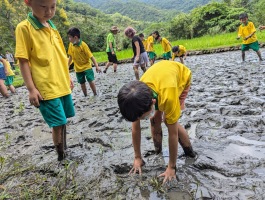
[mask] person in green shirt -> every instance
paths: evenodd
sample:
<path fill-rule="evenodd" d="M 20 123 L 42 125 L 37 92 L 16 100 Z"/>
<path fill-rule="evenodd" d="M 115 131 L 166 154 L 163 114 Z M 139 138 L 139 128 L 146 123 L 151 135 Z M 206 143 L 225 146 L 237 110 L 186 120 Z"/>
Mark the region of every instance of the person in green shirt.
<path fill-rule="evenodd" d="M 103 72 L 106 73 L 108 68 L 111 64 L 113 64 L 114 70 L 115 73 L 117 70 L 117 66 L 118 62 L 116 54 L 117 47 L 116 46 L 116 41 L 115 36 L 119 31 L 118 27 L 116 26 L 112 26 L 110 30 L 110 32 L 107 37 L 107 45 L 106 50 L 108 57 L 108 61 L 105 68 Z"/>

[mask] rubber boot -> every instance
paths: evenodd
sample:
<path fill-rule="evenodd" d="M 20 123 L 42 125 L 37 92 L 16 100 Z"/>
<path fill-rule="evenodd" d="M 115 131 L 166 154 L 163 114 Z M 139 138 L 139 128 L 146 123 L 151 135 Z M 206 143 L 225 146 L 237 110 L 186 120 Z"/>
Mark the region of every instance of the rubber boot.
<path fill-rule="evenodd" d="M 183 143 L 181 141 L 179 137 L 179 142 L 185 154 L 185 156 L 193 158 L 195 158 L 197 154 L 196 154 L 195 150 L 194 152 L 192 146 L 184 147 Z"/>
<path fill-rule="evenodd" d="M 68 149 L 67 148 L 67 145 L 66 140 L 67 136 L 66 129 L 66 125 L 64 125 L 63 130 L 63 136 L 64 150 Z"/>

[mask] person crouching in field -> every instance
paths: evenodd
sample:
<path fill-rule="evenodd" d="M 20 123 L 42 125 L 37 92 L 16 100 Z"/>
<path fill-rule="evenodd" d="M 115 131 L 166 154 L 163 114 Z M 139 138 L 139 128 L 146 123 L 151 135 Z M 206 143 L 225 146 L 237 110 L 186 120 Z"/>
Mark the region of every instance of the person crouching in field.
<path fill-rule="evenodd" d="M 181 144 L 186 156 L 195 157 L 196 153 L 193 151 L 189 137 L 186 131 L 178 122 L 182 111 L 185 107 L 185 102 L 191 83 L 191 71 L 184 65 L 178 62 L 168 61 L 164 60 L 152 65 L 143 75 L 139 81 L 133 81 L 126 84 L 119 90 L 118 97 L 118 103 L 121 114 L 124 118 L 132 123 L 132 141 L 135 155 L 134 156 L 134 160 L 133 167 L 129 173 L 142 173 L 142 167 L 144 164 L 141 153 L 141 129 L 140 122 L 144 119 L 150 119 L 152 137 L 156 153 L 161 153 L 162 149 L 162 129 L 161 124 L 164 120 L 168 130 L 169 162 L 166 171 L 158 176 L 164 176 L 164 183 L 176 177 L 176 163 L 178 151 L 178 142 Z M 153 110 L 155 110 L 154 114 L 152 116 Z"/>
<path fill-rule="evenodd" d="M 15 93 L 15 87 L 13 85 L 14 77 L 15 75 L 11 68 L 12 68 L 11 64 L 9 62 L 6 58 L 6 57 L 2 55 L 3 59 L 4 58 L 7 65 L 7 72 L 5 81 L 5 85 L 8 87 L 11 92 L 11 93 Z"/>
<path fill-rule="evenodd" d="M 0 92 L 3 96 L 4 97 L 8 98 L 9 97 L 7 89 L 4 83 L 5 79 L 6 81 L 7 68 L 7 64 L 5 60 L 5 59 L 0 56 Z"/>
<path fill-rule="evenodd" d="M 170 60 L 171 58 L 171 50 L 172 46 L 170 42 L 165 38 L 160 36 L 160 35 L 158 31 L 154 31 L 153 34 L 152 34 L 156 41 L 161 43 L 163 51 L 163 55 L 162 56 L 164 60 Z"/>
<path fill-rule="evenodd" d="M 145 73 L 146 69 L 146 65 L 148 64 L 148 56 L 144 48 L 142 41 L 139 37 L 135 35 L 136 31 L 131 27 L 127 27 L 124 32 L 125 36 L 132 40 L 132 45 L 134 56 L 134 60 L 133 67 L 136 79 L 139 80 L 139 73 L 138 68 L 140 64 L 141 68 Z"/>
<path fill-rule="evenodd" d="M 187 53 L 186 48 L 182 45 L 176 45 L 178 46 L 174 46 L 172 49 L 172 61 L 176 60 L 175 59 L 175 57 L 179 57 L 180 59 L 180 61 L 183 65 L 184 63 L 185 58 L 186 60 Z"/>
<path fill-rule="evenodd" d="M 248 21 L 248 17 L 247 13 L 243 13 L 239 15 L 239 19 L 242 24 L 239 27 L 238 31 L 238 35 L 237 39 L 243 38 L 243 40 L 241 48 L 242 53 L 242 57 L 243 63 L 245 60 L 245 51 L 249 50 L 250 49 L 254 50 L 257 54 L 259 58 L 260 61 L 262 61 L 261 53 L 259 49 L 259 44 L 257 39 L 255 26 L 254 26 L 253 22 Z"/>
<path fill-rule="evenodd" d="M 77 28 L 73 27 L 68 30 L 67 34 L 70 42 L 68 50 L 69 59 L 68 64 L 69 68 L 73 60 L 74 64 L 74 69 L 76 73 L 77 80 L 80 85 L 83 92 L 84 96 L 87 96 L 86 80 L 88 81 L 91 89 L 92 89 L 94 96 L 97 95 L 96 88 L 94 80 L 94 73 L 92 67 L 92 65 L 90 59 L 91 59 L 93 63 L 96 67 L 96 72 L 101 72 L 101 70 L 93 55 L 88 46 L 80 37 L 80 30 Z"/>
<path fill-rule="evenodd" d="M 63 160 L 66 156 L 65 152 L 66 146 L 66 128 L 67 118 L 75 116 L 74 105 L 72 100 L 71 91 L 73 87 L 68 68 L 68 59 L 62 39 L 56 27 L 50 19 L 55 15 L 56 7 L 56 0 L 23 0 L 31 9 L 33 11 L 29 13 L 27 19 L 19 23 L 16 28 L 16 50 L 15 57 L 18 58 L 21 71 L 25 84 L 29 92 L 29 99 L 30 103 L 39 109 L 45 121 L 52 129 L 52 136 L 54 145 L 58 155 L 58 161 Z"/>

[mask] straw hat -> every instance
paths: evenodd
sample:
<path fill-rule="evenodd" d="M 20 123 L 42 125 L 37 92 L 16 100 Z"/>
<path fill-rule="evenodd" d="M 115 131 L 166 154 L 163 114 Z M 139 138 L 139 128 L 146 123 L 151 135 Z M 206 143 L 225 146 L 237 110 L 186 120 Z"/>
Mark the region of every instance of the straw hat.
<path fill-rule="evenodd" d="M 112 26 L 110 30 L 111 31 L 119 31 L 118 27 L 116 26 Z"/>

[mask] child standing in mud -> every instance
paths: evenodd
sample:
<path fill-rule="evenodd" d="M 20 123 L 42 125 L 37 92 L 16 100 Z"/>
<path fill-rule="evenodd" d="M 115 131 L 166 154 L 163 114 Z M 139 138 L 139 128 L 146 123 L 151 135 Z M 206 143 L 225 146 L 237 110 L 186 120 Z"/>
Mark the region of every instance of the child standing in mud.
<path fill-rule="evenodd" d="M 124 32 L 125 36 L 132 40 L 132 45 L 134 56 L 134 60 L 133 67 L 136 79 L 139 80 L 139 72 L 138 70 L 139 64 L 144 73 L 146 70 L 146 66 L 148 63 L 148 56 L 145 50 L 142 42 L 140 38 L 141 37 L 135 36 L 136 31 L 131 27 L 127 27 Z"/>
<path fill-rule="evenodd" d="M 176 60 L 175 59 L 175 57 L 179 57 L 180 59 L 180 61 L 183 65 L 184 63 L 185 58 L 186 60 L 187 53 L 186 48 L 182 45 L 176 45 L 178 46 L 174 46 L 172 49 L 172 61 Z"/>
<path fill-rule="evenodd" d="M 160 153 L 162 150 L 162 129 L 161 124 L 163 120 L 168 128 L 169 158 L 169 162 L 166 171 L 158 176 L 164 177 L 163 183 L 171 180 L 176 177 L 176 164 L 178 149 L 178 142 L 181 144 L 186 156 L 194 157 L 197 155 L 193 150 L 187 133 L 183 127 L 178 122 L 182 110 L 185 108 L 184 103 L 190 87 L 191 81 L 191 72 L 187 67 L 180 63 L 171 61 L 161 61 L 150 67 L 141 78 L 140 81 L 133 81 L 124 85 L 120 90 L 118 94 L 118 103 L 121 113 L 125 119 L 132 122 L 132 141 L 135 153 L 133 167 L 130 172 L 131 173 L 139 172 L 141 175 L 144 162 L 141 153 L 141 129 L 140 122 L 141 120 L 150 118 L 151 126 L 151 132 L 156 153 Z M 152 116 L 154 108 L 156 110 Z"/>
<path fill-rule="evenodd" d="M 247 13 L 243 13 L 239 15 L 239 19 L 242 24 L 239 27 L 238 31 L 238 35 L 237 39 L 243 38 L 241 49 L 242 53 L 242 60 L 244 63 L 245 59 L 245 51 L 249 50 L 250 49 L 254 50 L 257 54 L 259 58 L 260 61 L 262 61 L 261 53 L 259 49 L 259 45 L 256 34 L 256 30 L 254 25 L 253 22 L 248 21 L 248 17 Z"/>
<path fill-rule="evenodd" d="M 6 79 L 7 69 L 7 64 L 5 60 L 6 59 L 3 59 L 0 55 L 0 92 L 3 96 L 7 98 L 8 97 L 9 97 L 7 89 L 4 83 Z"/>
<path fill-rule="evenodd" d="M 5 85 L 8 87 L 11 92 L 11 93 L 15 93 L 15 87 L 13 86 L 13 82 L 15 74 L 14 73 L 11 68 L 12 68 L 11 64 L 9 62 L 6 58 L 6 57 L 2 55 L 2 56 L 4 59 L 6 63 L 7 68 L 7 72 L 5 81 Z"/>
<path fill-rule="evenodd" d="M 156 55 L 154 49 L 154 38 L 152 34 L 151 33 L 147 39 L 147 46 L 146 51 L 147 51 L 150 63 L 150 67 L 151 66 L 155 63 Z"/>
<path fill-rule="evenodd" d="M 77 28 L 73 27 L 68 30 L 67 34 L 70 42 L 68 50 L 69 59 L 68 64 L 69 67 L 71 64 L 73 60 L 74 64 L 74 69 L 76 73 L 77 80 L 80 85 L 83 92 L 84 96 L 87 96 L 86 80 L 88 81 L 91 89 L 92 89 L 94 96 L 96 96 L 97 95 L 96 88 L 94 80 L 95 78 L 90 59 L 91 59 L 96 68 L 96 72 L 101 72 L 101 70 L 93 55 L 88 46 L 80 37 L 80 30 Z"/>
<path fill-rule="evenodd" d="M 162 56 L 164 60 L 170 60 L 171 58 L 171 50 L 172 46 L 170 42 L 165 38 L 160 36 L 160 35 L 158 31 L 154 31 L 153 34 L 152 34 L 156 41 L 161 43 L 163 51 L 163 55 Z"/>
<path fill-rule="evenodd" d="M 71 91 L 73 84 L 70 78 L 68 67 L 68 58 L 60 35 L 56 27 L 50 19 L 55 15 L 56 7 L 56 0 L 23 0 L 32 10 L 28 15 L 27 19 L 19 23 L 16 28 L 16 50 L 15 57 L 18 58 L 21 71 L 25 84 L 29 92 L 29 100 L 31 104 L 39 109 L 45 121 L 52 129 L 52 137 L 58 156 L 58 161 L 63 160 L 66 156 L 65 152 L 66 146 L 66 128 L 67 118 L 75 116 L 74 105 L 72 100 Z"/>

